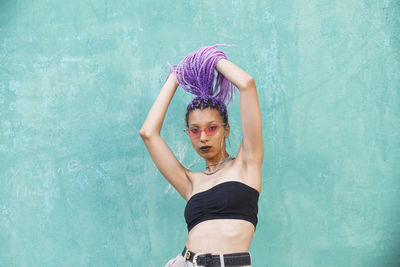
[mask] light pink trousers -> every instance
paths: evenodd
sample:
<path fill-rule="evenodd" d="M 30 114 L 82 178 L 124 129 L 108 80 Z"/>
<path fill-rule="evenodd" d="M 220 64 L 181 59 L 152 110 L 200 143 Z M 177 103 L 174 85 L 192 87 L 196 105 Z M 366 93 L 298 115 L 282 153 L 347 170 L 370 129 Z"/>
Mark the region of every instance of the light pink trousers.
<path fill-rule="evenodd" d="M 186 259 L 179 253 L 176 257 L 169 260 L 164 267 L 193 267 L 193 265 L 190 261 L 186 261 Z"/>

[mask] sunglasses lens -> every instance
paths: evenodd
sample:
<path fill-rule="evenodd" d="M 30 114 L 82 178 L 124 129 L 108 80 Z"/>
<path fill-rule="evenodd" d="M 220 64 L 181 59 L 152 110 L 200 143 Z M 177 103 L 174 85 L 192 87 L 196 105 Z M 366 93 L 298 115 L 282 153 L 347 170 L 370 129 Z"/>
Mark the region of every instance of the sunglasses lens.
<path fill-rule="evenodd" d="M 207 127 L 205 130 L 206 134 L 209 135 L 213 135 L 217 132 L 217 128 L 219 127 L 216 126 L 210 126 L 212 127 Z"/>
<path fill-rule="evenodd" d="M 189 129 L 189 136 L 192 137 L 199 137 L 201 132 L 199 129 L 193 128 L 195 129 Z"/>

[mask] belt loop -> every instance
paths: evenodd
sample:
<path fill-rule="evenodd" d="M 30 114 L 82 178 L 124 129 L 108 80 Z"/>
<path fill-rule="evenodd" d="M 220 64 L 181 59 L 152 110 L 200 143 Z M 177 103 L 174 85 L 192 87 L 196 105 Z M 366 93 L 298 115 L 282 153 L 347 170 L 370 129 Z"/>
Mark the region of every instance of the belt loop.
<path fill-rule="evenodd" d="M 224 258 L 223 254 L 218 255 L 220 256 L 220 265 L 221 267 L 225 267 Z"/>
<path fill-rule="evenodd" d="M 252 259 L 250 251 L 248 251 L 250 258 L 250 266 L 252 263 Z"/>

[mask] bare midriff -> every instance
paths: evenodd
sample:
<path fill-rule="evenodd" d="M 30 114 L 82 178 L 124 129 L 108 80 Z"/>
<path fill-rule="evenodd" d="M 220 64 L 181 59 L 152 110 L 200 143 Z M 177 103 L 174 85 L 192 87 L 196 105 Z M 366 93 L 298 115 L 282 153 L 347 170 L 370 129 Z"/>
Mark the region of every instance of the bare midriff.
<path fill-rule="evenodd" d="M 248 252 L 254 234 L 255 228 L 251 222 L 245 220 L 235 219 L 212 219 L 200 223 L 193 227 L 189 233 L 185 244 L 188 249 L 195 253 L 203 252 L 202 253 L 222 254 L 244 252 Z"/>

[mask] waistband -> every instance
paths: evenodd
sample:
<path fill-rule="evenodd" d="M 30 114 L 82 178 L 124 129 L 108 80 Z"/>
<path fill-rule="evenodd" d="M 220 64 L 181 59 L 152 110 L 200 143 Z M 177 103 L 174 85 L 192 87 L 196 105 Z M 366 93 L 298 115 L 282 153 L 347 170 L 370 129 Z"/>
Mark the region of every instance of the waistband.
<path fill-rule="evenodd" d="M 181 254 L 187 260 L 193 263 L 194 267 L 198 266 L 217 267 L 232 266 L 251 265 L 251 257 L 250 252 L 245 252 L 225 254 L 198 253 L 195 253 L 189 250 L 185 246 Z"/>

